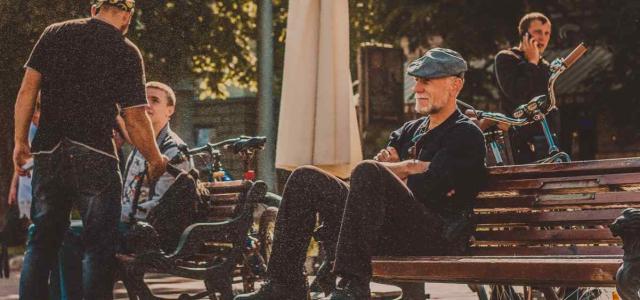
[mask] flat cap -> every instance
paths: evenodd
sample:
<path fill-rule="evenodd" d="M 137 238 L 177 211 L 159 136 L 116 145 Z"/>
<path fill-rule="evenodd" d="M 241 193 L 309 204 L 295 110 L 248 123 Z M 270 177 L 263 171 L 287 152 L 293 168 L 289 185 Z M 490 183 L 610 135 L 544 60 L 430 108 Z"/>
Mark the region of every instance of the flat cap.
<path fill-rule="evenodd" d="M 407 70 L 408 74 L 415 77 L 426 78 L 436 78 L 450 76 L 457 76 L 467 71 L 467 63 L 458 52 L 450 49 L 442 48 L 433 48 L 428 51 L 421 57 L 410 63 Z"/>

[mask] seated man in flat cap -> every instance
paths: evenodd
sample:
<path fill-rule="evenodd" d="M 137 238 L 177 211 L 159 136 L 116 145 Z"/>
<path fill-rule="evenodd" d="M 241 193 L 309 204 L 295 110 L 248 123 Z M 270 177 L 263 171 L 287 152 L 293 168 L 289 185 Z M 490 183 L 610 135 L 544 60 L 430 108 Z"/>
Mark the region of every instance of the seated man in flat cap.
<path fill-rule="evenodd" d="M 463 86 L 463 76 L 467 68 L 466 61 L 456 52 L 448 49 L 436 48 L 410 64 L 408 74 L 415 77 L 416 111 L 429 116 L 408 122 L 391 134 L 388 147 L 380 151 L 373 160 L 363 161 L 352 171 L 349 184 L 313 166 L 300 167 L 293 172 L 285 185 L 282 202 L 276 223 L 272 256 L 268 268 L 269 281 L 258 292 L 237 296 L 235 300 L 262 299 L 307 299 L 308 295 L 303 269 L 307 247 L 314 230 L 318 214 L 322 223 L 321 229 L 316 232 L 327 255 L 327 260 L 320 269 L 316 280 L 329 299 L 369 299 L 369 283 L 372 273 L 371 256 L 394 255 L 409 256 L 432 255 L 450 255 L 464 251 L 473 227 L 469 221 L 475 198 L 486 177 L 484 138 L 479 128 L 457 109 L 456 98 Z M 342 278 L 336 288 L 336 275 Z"/>

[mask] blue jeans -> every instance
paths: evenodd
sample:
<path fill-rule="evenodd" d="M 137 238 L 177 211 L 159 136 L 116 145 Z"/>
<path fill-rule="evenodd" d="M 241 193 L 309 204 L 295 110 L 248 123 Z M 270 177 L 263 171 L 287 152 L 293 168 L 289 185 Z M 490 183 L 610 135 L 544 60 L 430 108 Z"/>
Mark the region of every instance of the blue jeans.
<path fill-rule="evenodd" d="M 82 236 L 83 228 L 80 222 L 74 221 L 65 235 L 63 243 L 58 256 L 59 265 L 55 266 L 50 279 L 50 295 L 56 299 L 65 300 L 82 300 L 82 287 L 73 283 L 81 282 L 82 278 L 82 262 L 85 250 L 82 241 Z M 121 239 L 128 230 L 129 225 L 124 223 L 118 223 L 119 247 L 123 247 L 124 243 Z"/>
<path fill-rule="evenodd" d="M 80 213 L 84 229 L 81 238 L 84 251 L 82 266 L 83 299 L 112 299 L 113 275 L 116 265 L 114 256 L 117 245 L 117 223 L 119 219 L 122 188 L 117 160 L 65 140 L 53 153 L 35 155 L 32 184 L 33 194 L 31 213 L 33 225 L 33 233 L 29 238 L 20 283 L 20 299 L 35 300 L 47 299 L 50 271 L 54 266 L 59 249 L 69 226 L 69 216 L 72 205 L 76 205 Z"/>

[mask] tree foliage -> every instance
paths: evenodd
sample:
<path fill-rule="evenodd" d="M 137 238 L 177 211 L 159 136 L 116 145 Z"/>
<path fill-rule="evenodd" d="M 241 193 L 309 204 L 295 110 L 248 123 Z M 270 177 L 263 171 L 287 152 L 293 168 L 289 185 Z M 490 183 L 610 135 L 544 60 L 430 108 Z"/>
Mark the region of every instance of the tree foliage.
<path fill-rule="evenodd" d="M 516 23 L 525 12 L 540 11 L 550 16 L 554 25 L 553 39 L 550 48 L 575 46 L 574 41 L 559 36 L 554 18 L 558 16 L 579 25 L 581 29 L 581 37 L 591 45 L 602 45 L 614 53 L 613 69 L 594 78 L 591 91 L 603 100 L 596 104 L 611 107 L 618 126 L 638 131 L 637 116 L 640 111 L 640 74 L 640 2 L 635 0 L 622 0 L 612 3 L 595 0 L 496 0 L 492 1 L 472 0 L 397 0 L 391 1 L 369 0 L 349 0 L 352 73 L 355 75 L 356 50 L 361 42 L 377 42 L 398 45 L 401 37 L 408 37 L 411 48 L 428 46 L 430 36 L 441 35 L 444 39 L 443 45 L 460 51 L 464 56 L 476 62 L 468 74 L 464 98 L 479 101 L 495 101 L 489 65 L 493 54 L 510 43 L 517 44 Z M 253 91 L 257 91 L 257 44 L 258 0 L 169 0 L 165 1 L 137 1 L 138 8 L 128 37 L 142 49 L 149 79 L 160 80 L 172 84 L 198 82 L 202 97 L 222 98 L 228 93 L 226 86 L 233 85 Z M 10 174 L 13 128 L 13 105 L 23 72 L 22 67 L 33 45 L 44 28 L 53 22 L 89 16 L 90 1 L 58 1 L 30 0 L 26 1 L 0 1 L 0 95 L 1 106 L 0 113 L 0 139 L 6 141 L 0 147 L 0 201 L 5 204 L 6 184 Z M 279 94 L 281 85 L 288 0 L 274 0 L 274 17 L 275 95 Z"/>

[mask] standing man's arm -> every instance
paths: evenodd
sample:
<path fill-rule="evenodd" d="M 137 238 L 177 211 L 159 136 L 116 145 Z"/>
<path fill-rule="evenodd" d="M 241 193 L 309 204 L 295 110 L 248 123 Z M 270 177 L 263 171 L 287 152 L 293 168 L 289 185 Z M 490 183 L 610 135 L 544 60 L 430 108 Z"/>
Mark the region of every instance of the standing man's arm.
<path fill-rule="evenodd" d="M 123 110 L 126 128 L 132 143 L 145 158 L 149 163 L 147 175 L 148 174 L 149 180 L 153 181 L 159 178 L 165 171 L 168 160 L 166 157 L 162 156 L 156 143 L 155 136 L 151 122 L 146 112 L 146 106 L 134 106 Z"/>
<path fill-rule="evenodd" d="M 30 146 L 28 140 L 29 125 L 33 115 L 36 100 L 40 87 L 42 77 L 39 72 L 31 68 L 27 68 L 17 97 L 15 108 L 15 134 L 14 138 L 15 144 L 13 156 L 14 168 L 15 172 L 21 176 L 26 176 L 28 172 L 21 168 L 31 156 Z"/>

